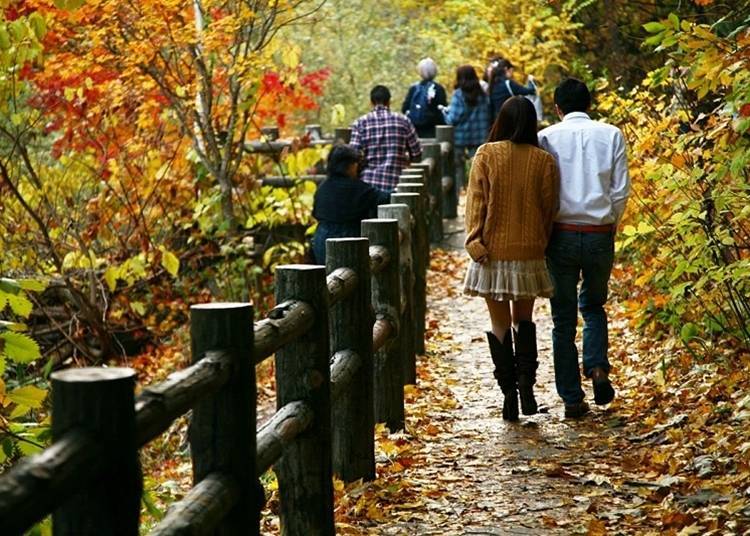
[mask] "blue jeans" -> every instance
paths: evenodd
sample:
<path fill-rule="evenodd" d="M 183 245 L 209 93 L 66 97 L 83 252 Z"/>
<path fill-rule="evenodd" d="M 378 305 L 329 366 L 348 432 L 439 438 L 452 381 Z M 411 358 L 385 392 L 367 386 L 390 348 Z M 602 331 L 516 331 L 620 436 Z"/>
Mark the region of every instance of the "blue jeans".
<path fill-rule="evenodd" d="M 326 239 L 331 238 L 360 237 L 360 222 L 339 223 L 324 221 L 319 221 L 318 226 L 312 240 L 312 250 L 315 262 L 321 265 L 326 265 Z"/>
<path fill-rule="evenodd" d="M 584 319 L 583 340 L 583 373 L 589 378 L 592 368 L 599 367 L 608 372 L 610 367 L 607 356 L 608 346 L 607 316 L 604 308 L 608 293 L 608 283 L 614 259 L 614 237 L 612 233 L 592 233 L 555 230 L 551 238 L 546 253 L 546 261 L 554 287 L 554 296 L 550 299 L 554 327 L 552 337 L 557 392 L 566 404 L 574 404 L 582 401 L 584 397 L 581 381 L 577 350 L 575 340 L 579 308 Z"/>

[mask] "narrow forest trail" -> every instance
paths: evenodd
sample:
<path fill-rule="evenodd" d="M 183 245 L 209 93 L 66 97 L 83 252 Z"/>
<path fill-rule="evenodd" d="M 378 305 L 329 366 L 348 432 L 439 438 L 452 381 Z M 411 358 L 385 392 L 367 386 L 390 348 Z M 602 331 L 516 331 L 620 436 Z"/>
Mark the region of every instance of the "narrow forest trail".
<path fill-rule="evenodd" d="M 403 473 L 404 480 L 424 499 L 412 515 L 403 511 L 398 522 L 380 524 L 373 534 L 490 534 L 494 535 L 587 533 L 596 520 L 593 496 L 607 494 L 606 488 L 598 488 L 596 473 L 600 457 L 614 454 L 591 449 L 585 440 L 596 437 L 604 444 L 612 429 L 606 425 L 610 412 L 597 409 L 587 418 L 579 421 L 563 420 L 561 404 L 555 392 L 550 340 L 551 322 L 547 301 L 539 301 L 536 312 L 540 358 L 537 397 L 543 412 L 531 417 L 523 416 L 518 423 L 506 423 L 501 418 L 502 396 L 494 380 L 484 333 L 489 323 L 482 300 L 461 296 L 460 289 L 464 262 L 463 255 L 438 252 L 433 263 L 447 270 L 432 273 L 428 303 L 433 338 L 428 339 L 428 356 L 421 366 L 429 370 L 432 358 L 437 369 L 431 376 L 432 388 L 455 400 L 455 407 L 450 409 L 451 404 L 438 404 L 426 416 L 442 429 L 425 442 L 420 452 L 426 464 L 416 463 Z M 396 504 L 392 512 L 400 512 Z"/>
<path fill-rule="evenodd" d="M 750 437 L 744 425 L 750 417 L 750 380 L 742 367 L 730 375 L 719 375 L 714 364 L 683 369 L 688 371 L 677 377 L 665 367 L 665 360 L 677 355 L 673 347 L 641 338 L 631 327 L 634 321 L 613 297 L 610 307 L 610 357 L 618 398 L 607 408 L 592 406 L 592 413 L 579 420 L 566 420 L 555 390 L 551 348 L 551 322 L 547 300 L 539 300 L 536 311 L 540 364 L 536 394 L 543 411 L 512 424 L 501 420 L 502 395 L 494 380 L 484 333 L 489 323 L 483 301 L 461 295 L 462 280 L 467 261 L 460 222 L 448 222 L 446 243 L 432 252 L 428 283 L 428 324 L 425 355 L 418 358 L 418 385 L 405 387 L 406 429 L 392 433 L 381 424 L 376 427 L 377 476 L 372 482 L 335 483 L 335 508 L 337 535 L 433 536 L 472 535 L 646 535 L 750 535 Z M 273 492 L 263 519 L 263 534 L 278 534 L 278 496 Z M 738 412 L 715 411 L 708 398 L 732 400 Z M 613 285 L 619 295 L 627 295 L 623 268 L 616 267 Z M 590 387 L 586 380 L 587 401 L 594 402 Z"/>
<path fill-rule="evenodd" d="M 669 386 L 665 383 L 663 363 L 671 349 L 639 338 L 615 299 L 610 306 L 610 357 L 617 397 L 608 408 L 595 407 L 589 381 L 583 383 L 593 412 L 579 420 L 566 420 L 555 388 L 551 349 L 551 320 L 547 300 L 539 300 L 536 310 L 540 364 L 536 394 L 543 412 L 511 424 L 501 420 L 502 396 L 494 380 L 484 333 L 489 324 L 483 301 L 461 295 L 462 279 L 467 261 L 459 222 L 453 222 L 443 249 L 433 250 L 429 278 L 427 352 L 418 362 L 418 385 L 406 387 L 407 430 L 391 434 L 380 426 L 377 431 L 378 474 L 375 482 L 337 485 L 337 533 L 342 534 L 395 535 L 675 535 L 750 535 L 750 483 L 748 476 L 750 441 L 741 423 L 750 416 L 750 411 L 717 415 L 704 403 L 707 396 L 726 396 L 750 406 L 750 395 L 741 401 L 747 374 L 717 376 L 711 367 L 696 367 Z M 613 286 L 622 284 L 617 267 Z"/>

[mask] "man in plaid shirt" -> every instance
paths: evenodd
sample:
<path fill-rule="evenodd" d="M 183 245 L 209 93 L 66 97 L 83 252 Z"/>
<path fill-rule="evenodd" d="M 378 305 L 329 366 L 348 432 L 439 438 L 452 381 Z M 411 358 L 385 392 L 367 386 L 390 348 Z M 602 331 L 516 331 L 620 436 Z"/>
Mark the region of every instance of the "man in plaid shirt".
<path fill-rule="evenodd" d="M 390 91 L 384 86 L 373 87 L 370 96 L 373 110 L 353 123 L 350 145 L 363 153 L 362 179 L 376 188 L 389 193 L 395 189 L 402 170 L 411 162 L 421 160 L 422 149 L 413 125 L 404 115 L 392 112 L 389 109 L 391 97 Z"/>

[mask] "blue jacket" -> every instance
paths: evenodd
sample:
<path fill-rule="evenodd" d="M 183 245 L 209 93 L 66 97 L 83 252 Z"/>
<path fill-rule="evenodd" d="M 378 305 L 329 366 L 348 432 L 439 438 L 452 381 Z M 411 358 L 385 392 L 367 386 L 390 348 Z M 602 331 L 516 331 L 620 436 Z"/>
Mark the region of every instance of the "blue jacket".
<path fill-rule="evenodd" d="M 490 101 L 486 95 L 481 94 L 475 106 L 469 106 L 466 102 L 461 89 L 456 89 L 452 97 L 449 108 L 443 110 L 446 123 L 454 126 L 455 146 L 460 147 L 477 147 L 486 141 L 490 126 Z"/>
<path fill-rule="evenodd" d="M 522 86 L 514 81 L 503 77 L 494 80 L 490 91 L 491 111 L 491 117 L 493 122 L 505 101 L 512 96 L 523 95 L 536 95 L 536 88 L 530 80 L 527 86 Z M 508 89 L 508 85 L 510 85 L 511 93 Z"/>

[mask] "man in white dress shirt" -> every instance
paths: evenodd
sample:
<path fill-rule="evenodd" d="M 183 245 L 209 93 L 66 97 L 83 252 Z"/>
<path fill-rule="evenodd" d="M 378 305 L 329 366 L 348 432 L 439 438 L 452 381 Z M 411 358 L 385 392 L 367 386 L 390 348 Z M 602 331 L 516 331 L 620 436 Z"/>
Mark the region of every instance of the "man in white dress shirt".
<path fill-rule="evenodd" d="M 546 255 L 548 267 L 555 289 L 551 304 L 553 320 L 553 349 L 557 392 L 565 403 L 565 416 L 569 418 L 581 417 L 590 411 L 582 390 L 578 355 L 575 340 L 579 308 L 583 317 L 583 368 L 585 376 L 592 379 L 596 404 L 603 405 L 612 401 L 615 394 L 609 378 L 607 314 L 604 309 L 608 293 L 608 283 L 614 259 L 614 235 L 625 208 L 630 188 L 624 135 L 617 127 L 590 119 L 587 112 L 591 104 L 591 94 L 584 83 L 575 79 L 567 79 L 554 91 L 556 110 L 562 121 L 541 131 L 539 137 L 541 147 L 551 153 L 557 160 L 561 175 L 560 206 Z"/>

